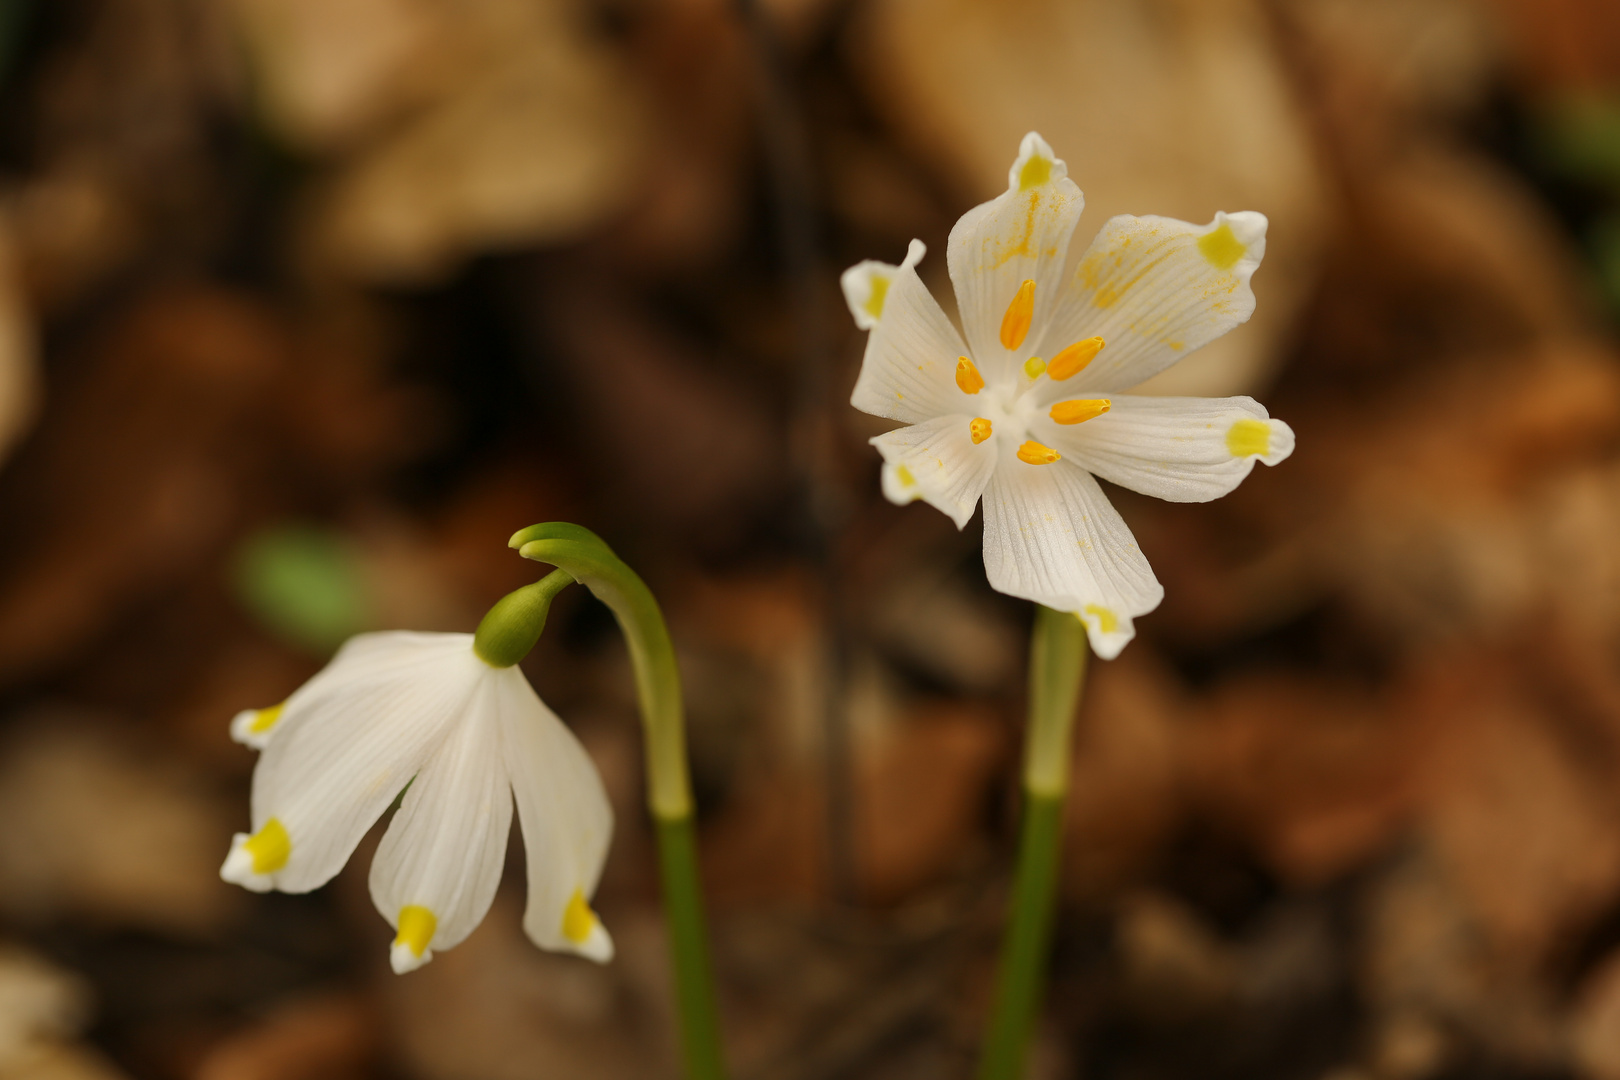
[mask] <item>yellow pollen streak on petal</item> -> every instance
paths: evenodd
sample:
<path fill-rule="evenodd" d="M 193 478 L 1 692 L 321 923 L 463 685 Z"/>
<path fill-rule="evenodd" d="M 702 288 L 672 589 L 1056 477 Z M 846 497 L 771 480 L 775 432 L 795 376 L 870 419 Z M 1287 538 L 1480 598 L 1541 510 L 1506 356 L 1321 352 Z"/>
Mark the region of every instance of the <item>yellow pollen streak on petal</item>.
<path fill-rule="evenodd" d="M 1027 377 L 1033 380 L 1039 378 L 1047 369 L 1047 364 L 1041 357 L 1031 357 L 1023 364 L 1023 369 Z"/>
<path fill-rule="evenodd" d="M 577 945 L 583 944 L 589 937 L 599 921 L 589 906 L 581 890 L 576 887 L 564 912 L 561 929 L 564 936 L 571 942 Z"/>
<path fill-rule="evenodd" d="M 1097 620 L 1098 628 L 1102 633 L 1114 633 L 1118 627 L 1118 619 L 1114 612 L 1097 604 L 1088 604 L 1084 609 L 1084 613 L 1092 616 Z"/>
<path fill-rule="evenodd" d="M 1019 177 L 1019 191 L 1026 191 L 1033 187 L 1039 186 L 1048 182 L 1051 176 L 1053 161 L 1038 156 L 1034 156 L 1029 159 L 1020 170 Z"/>
<path fill-rule="evenodd" d="M 1219 227 L 1200 237 L 1197 242 L 1199 250 L 1210 263 L 1220 270 L 1227 270 L 1237 263 L 1247 252 L 1247 247 L 1234 234 L 1229 225 L 1223 222 Z"/>
<path fill-rule="evenodd" d="M 252 859 L 253 873 L 260 875 L 272 874 L 285 866 L 290 855 L 291 847 L 290 838 L 285 828 L 277 818 L 272 817 L 267 820 L 262 828 L 252 835 L 243 845 Z"/>
<path fill-rule="evenodd" d="M 1017 457 L 1023 462 L 1034 465 L 1038 465 L 1054 463 L 1060 459 L 1060 454 L 1051 448 L 1032 440 L 1028 440 L 1021 445 L 1017 452 Z"/>
<path fill-rule="evenodd" d="M 990 420 L 985 418 L 975 418 L 969 424 L 970 436 L 974 444 L 981 444 L 992 435 L 992 424 Z"/>
<path fill-rule="evenodd" d="M 896 467 L 896 475 L 902 485 L 909 488 L 916 486 L 916 481 L 914 476 L 908 466 L 902 464 Z"/>
<path fill-rule="evenodd" d="M 985 382 L 973 361 L 965 356 L 961 356 L 958 361 L 955 374 L 956 384 L 963 393 L 971 395 L 979 393 L 985 387 Z"/>
<path fill-rule="evenodd" d="M 1054 357 L 1048 366 L 1047 373 L 1052 379 L 1060 381 L 1071 377 L 1087 367 L 1104 346 L 1105 342 L 1101 337 L 1091 337 L 1067 346 Z"/>
<path fill-rule="evenodd" d="M 285 702 L 266 709 L 258 710 L 248 727 L 248 731 L 254 734 L 262 734 L 269 731 L 279 720 L 284 708 Z"/>
<path fill-rule="evenodd" d="M 1010 350 L 1018 348 L 1023 342 L 1030 328 L 1033 312 L 1033 302 L 1035 286 L 1033 279 L 1025 279 L 1006 310 L 1000 330 L 1000 340 L 1003 347 Z"/>
<path fill-rule="evenodd" d="M 400 909 L 397 925 L 397 932 L 394 944 L 407 946 L 415 956 L 420 957 L 424 955 L 436 931 L 437 919 L 434 913 L 426 907 L 415 905 L 408 905 Z"/>
<path fill-rule="evenodd" d="M 1076 399 L 1056 403 L 1051 407 L 1049 415 L 1054 422 L 1063 425 L 1074 425 L 1090 420 L 1111 410 L 1111 399 Z"/>
<path fill-rule="evenodd" d="M 1229 452 L 1235 457 L 1245 457 L 1265 454 L 1269 452 L 1270 435 L 1270 424 L 1264 421 L 1244 418 L 1234 422 L 1227 432 L 1226 443 Z"/>
<path fill-rule="evenodd" d="M 875 276 L 869 277 L 869 295 L 863 306 L 864 310 L 874 319 L 881 318 L 890 284 L 890 278 Z"/>

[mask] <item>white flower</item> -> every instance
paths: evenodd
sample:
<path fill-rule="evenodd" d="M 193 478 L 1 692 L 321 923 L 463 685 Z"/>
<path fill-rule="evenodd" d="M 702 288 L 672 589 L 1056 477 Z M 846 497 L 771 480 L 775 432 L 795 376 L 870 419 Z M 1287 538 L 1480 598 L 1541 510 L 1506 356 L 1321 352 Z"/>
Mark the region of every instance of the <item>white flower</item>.
<path fill-rule="evenodd" d="M 373 902 L 397 932 L 390 955 L 395 972 L 412 970 L 465 938 L 485 916 L 501 878 L 515 794 L 527 855 L 528 898 L 523 927 L 536 944 L 606 962 L 613 954 L 612 940 L 589 906 L 612 834 L 612 812 L 599 776 L 577 739 L 540 700 L 517 667 L 494 668 L 473 653 L 473 635 L 390 632 L 361 635 L 347 642 L 329 665 L 278 707 L 241 713 L 231 725 L 234 738 L 264 750 L 254 775 L 251 804 L 253 834 L 237 834 L 220 876 L 255 891 L 307 892 L 329 881 L 350 857 L 362 837 L 409 784 L 373 861 L 369 880 Z"/>
<path fill-rule="evenodd" d="M 1257 212 L 1220 213 L 1205 227 L 1161 217 L 1118 216 L 1108 221 L 1086 251 L 1071 259 L 1069 243 L 1084 201 L 1045 141 L 1033 132 L 1024 138 L 1004 194 L 965 213 L 948 237 L 947 261 L 967 344 L 914 272 L 926 249 L 916 240 L 899 268 L 868 260 L 844 272 L 842 286 L 857 325 L 871 332 L 852 402 L 860 410 L 909 424 L 872 440 L 884 458 L 883 491 L 897 504 L 921 498 L 965 526 L 982 494 L 985 502 L 984 557 L 989 581 L 997 590 L 1079 615 L 1099 656 L 1112 659 L 1134 635 L 1133 617 L 1155 609 L 1164 593 L 1126 525 L 1101 491 L 1093 475 L 1169 501 L 1204 502 L 1233 490 L 1259 460 L 1273 465 L 1292 453 L 1294 433 L 1251 398 L 1164 398 L 1121 394 L 1249 318 L 1255 305 L 1249 282 L 1264 253 L 1266 218 Z"/>

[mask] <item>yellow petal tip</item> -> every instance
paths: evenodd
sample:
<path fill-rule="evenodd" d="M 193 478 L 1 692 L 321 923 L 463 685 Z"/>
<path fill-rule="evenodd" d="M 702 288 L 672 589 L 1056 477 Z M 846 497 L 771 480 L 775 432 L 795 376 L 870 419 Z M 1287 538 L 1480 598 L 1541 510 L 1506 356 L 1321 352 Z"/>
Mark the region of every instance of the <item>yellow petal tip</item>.
<path fill-rule="evenodd" d="M 1234 422 L 1227 432 L 1226 444 L 1230 453 L 1235 457 L 1260 456 L 1269 453 L 1271 432 L 1269 422 L 1245 418 Z"/>
<path fill-rule="evenodd" d="M 283 868 L 289 859 L 291 849 L 290 838 L 283 824 L 276 817 L 270 817 L 265 824 L 244 843 L 243 847 L 252 859 L 252 871 L 258 875 L 269 875 Z"/>
<path fill-rule="evenodd" d="M 1099 633 L 1110 634 L 1116 632 L 1118 628 L 1118 618 L 1114 612 L 1107 608 L 1096 604 L 1087 604 L 1083 613 L 1095 619 Z"/>
<path fill-rule="evenodd" d="M 1218 227 L 1200 237 L 1197 242 L 1199 250 L 1209 262 L 1219 270 L 1228 270 L 1238 262 L 1247 252 L 1247 246 L 1240 241 L 1233 232 L 1229 224 L 1223 221 Z"/>
<path fill-rule="evenodd" d="M 408 905 L 401 908 L 398 917 L 395 945 L 407 947 L 415 957 L 421 958 L 427 951 L 437 929 L 437 917 L 429 908 L 419 905 Z"/>
<path fill-rule="evenodd" d="M 583 945 L 590 937 L 598 922 L 597 917 L 590 907 L 581 889 L 576 888 L 573 893 L 564 912 L 561 929 L 565 938 L 575 945 Z"/>

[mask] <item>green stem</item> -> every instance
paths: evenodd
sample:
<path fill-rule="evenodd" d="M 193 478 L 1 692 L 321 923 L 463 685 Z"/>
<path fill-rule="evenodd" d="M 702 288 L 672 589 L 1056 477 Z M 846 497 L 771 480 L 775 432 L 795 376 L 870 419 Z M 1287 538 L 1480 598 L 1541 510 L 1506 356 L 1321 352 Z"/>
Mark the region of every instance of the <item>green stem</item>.
<path fill-rule="evenodd" d="M 1009 924 L 1005 936 L 990 1023 L 980 1063 L 979 1080 L 1016 1080 L 1020 1077 L 1030 1033 L 1041 1002 L 1056 893 L 1064 799 L 1068 785 L 1070 739 L 1088 656 L 1083 624 L 1074 616 L 1038 605 L 1031 645 L 1029 677 L 1029 712 L 1022 783 L 1025 802 Z"/>
<path fill-rule="evenodd" d="M 698 878 L 694 823 L 690 815 L 679 819 L 655 819 L 666 913 L 669 924 L 677 994 L 688 1076 L 694 1080 L 717 1080 L 725 1075 L 707 943 L 700 882 Z"/>
<path fill-rule="evenodd" d="M 633 666 L 646 743 L 648 804 L 655 823 L 688 1080 L 720 1080 L 724 1075 L 714 984 L 710 966 L 696 853 L 691 790 L 685 744 L 683 698 L 673 647 L 657 602 L 640 578 L 591 531 L 566 523 L 543 523 L 518 532 L 510 542 L 523 557 L 553 565 L 587 587 L 612 610 L 626 639 Z"/>

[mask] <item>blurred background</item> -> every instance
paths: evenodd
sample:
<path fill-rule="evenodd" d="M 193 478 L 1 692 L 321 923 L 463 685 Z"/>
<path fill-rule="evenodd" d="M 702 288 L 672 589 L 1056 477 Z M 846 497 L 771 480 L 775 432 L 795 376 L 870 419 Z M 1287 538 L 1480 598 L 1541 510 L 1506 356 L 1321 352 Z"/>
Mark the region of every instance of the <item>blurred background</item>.
<path fill-rule="evenodd" d="M 673 1077 L 671 1010 L 628 664 L 606 610 L 572 589 L 526 671 L 592 751 L 614 796 L 620 824 L 598 904 L 620 947 L 609 968 L 540 953 L 521 938 L 520 846 L 493 912 L 471 940 L 403 979 L 387 971 L 388 929 L 365 892 L 373 835 L 337 881 L 311 896 L 253 896 L 216 878 L 232 832 L 245 827 L 252 755 L 226 737 L 233 713 L 283 700 L 350 633 L 377 628 L 470 629 L 490 602 L 540 573 L 503 545 L 524 524 L 562 518 L 596 528 L 644 575 L 666 606 L 687 681 L 705 866 L 731 1057 L 741 1080 L 968 1076 L 989 989 L 1010 861 L 1028 607 L 987 590 L 976 522 L 959 535 L 937 511 L 882 502 L 869 437 L 887 426 L 846 406 L 863 347 L 835 287 L 842 267 L 928 242 L 924 276 L 949 304 L 942 243 L 959 213 L 1000 191 L 1021 134 L 1038 128 L 1088 195 L 1081 242 L 1111 214 L 1262 210 L 1272 221 L 1255 319 L 1155 381 L 1163 393 L 1254 393 L 1298 431 L 1298 453 L 1213 505 L 1171 505 L 1113 492 L 1168 592 L 1120 660 L 1095 665 L 1079 723 L 1051 995 L 1031 1067 L 1041 1080 L 1620 1079 L 1620 7 L 1607 0 L 4 0 L 0 24 L 0 1080 Z"/>

